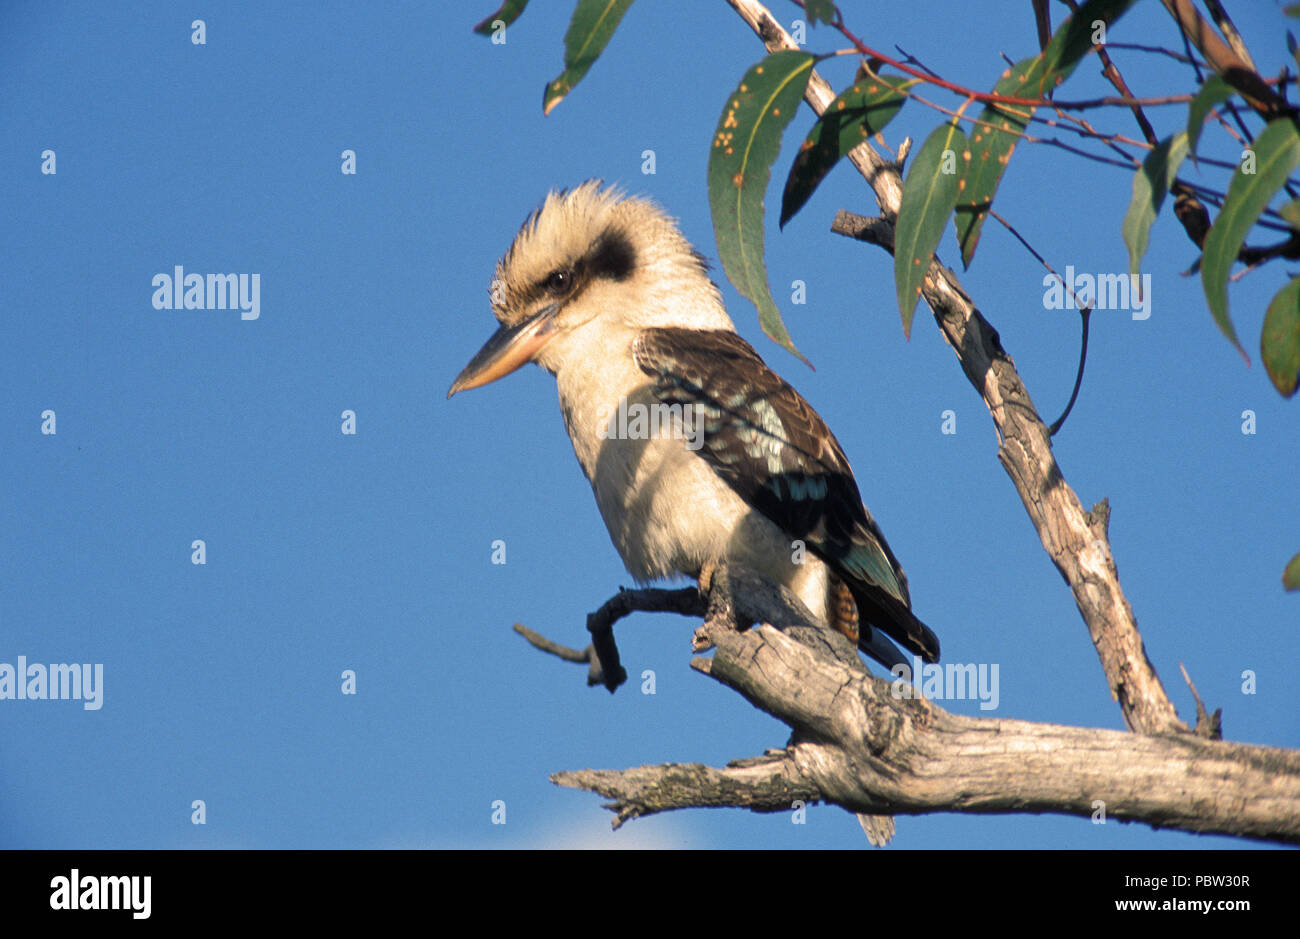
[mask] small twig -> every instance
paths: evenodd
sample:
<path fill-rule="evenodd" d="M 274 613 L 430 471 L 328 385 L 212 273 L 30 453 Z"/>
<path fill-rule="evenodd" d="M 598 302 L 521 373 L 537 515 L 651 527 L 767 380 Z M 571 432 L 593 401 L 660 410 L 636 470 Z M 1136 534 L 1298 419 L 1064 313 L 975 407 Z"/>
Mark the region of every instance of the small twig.
<path fill-rule="evenodd" d="M 1104 67 L 1103 74 L 1122 96 L 1134 99 L 1131 110 L 1146 141 L 1154 147 L 1158 144 L 1158 138 L 1151 124 L 1144 113 L 1142 105 L 1136 101 L 1135 97 L 1104 46 L 1096 46 L 1097 53 Z"/>
<path fill-rule="evenodd" d="M 1193 732 L 1197 735 L 1213 740 L 1222 740 L 1222 734 L 1221 707 L 1210 716 L 1201 698 L 1184 665 L 1180 662 L 1180 670 L 1195 699 L 1197 715 L 1197 722 Z"/>
<path fill-rule="evenodd" d="M 651 588 L 631 590 L 624 588 L 587 617 L 587 627 L 593 642 L 581 651 L 561 645 L 517 623 L 513 629 L 535 647 L 570 662 L 589 664 L 587 684 L 593 686 L 602 684 L 612 693 L 627 680 L 627 674 L 621 663 L 612 628 L 615 622 L 633 612 L 673 612 L 688 616 L 704 616 L 707 611 L 704 600 L 696 586 L 674 590 Z"/>
<path fill-rule="evenodd" d="M 1082 335 L 1079 363 L 1072 393 L 1062 414 L 1048 428 L 1049 435 L 1054 436 L 1061 428 L 1076 402 L 1080 390 L 1085 368 L 1088 344 L 1090 317 L 1093 307 L 1081 303 L 1072 288 L 1040 253 L 1020 234 L 1018 230 L 998 213 L 990 208 L 988 213 L 1009 231 L 1038 262 L 1065 287 L 1075 306 L 1080 311 Z"/>
<path fill-rule="evenodd" d="M 1287 240 L 1273 245 L 1261 247 L 1243 246 L 1237 258 L 1244 263 L 1253 267 L 1277 257 L 1283 257 L 1293 261 L 1300 256 L 1300 233 L 1292 231 Z"/>
<path fill-rule="evenodd" d="M 1183 64 L 1196 64 L 1196 60 L 1187 54 L 1179 53 L 1173 50 L 1162 47 L 1152 46 L 1136 43 L 1112 41 L 1108 40 L 1106 46 L 1112 49 L 1121 49 L 1163 55 Z M 1184 36 L 1184 48 L 1190 51 L 1190 46 L 1186 44 L 1186 39 Z"/>
<path fill-rule="evenodd" d="M 905 50 L 899 45 L 895 44 L 895 49 L 905 58 L 902 60 L 915 65 L 933 77 L 940 78 L 939 74 L 927 66 L 910 53 Z"/>
<path fill-rule="evenodd" d="M 897 168 L 900 175 L 903 173 L 904 165 L 913 145 L 913 138 L 907 135 L 903 140 L 898 147 L 894 163 Z"/>
<path fill-rule="evenodd" d="M 987 212 L 1015 237 L 1048 272 L 1058 280 L 1069 294 L 1076 308 L 1080 310 L 1082 338 L 1078 367 L 1071 395 L 1063 413 L 1048 428 L 1049 435 L 1053 436 L 1061 429 L 1077 400 L 1085 370 L 1092 306 L 1081 303 L 1072 288 L 1040 253 L 1020 234 L 1018 230 L 998 213 L 990 208 Z"/>
<path fill-rule="evenodd" d="M 1207 64 L 1200 61 L 1194 54 L 1192 46 L 1186 32 L 1180 29 L 1179 34 L 1182 41 L 1185 55 L 1184 60 L 1192 67 L 1197 87 L 1203 85 L 1205 78 L 1203 70 L 1210 68 Z"/>
<path fill-rule="evenodd" d="M 882 217 L 869 218 L 844 210 L 838 210 L 831 226 L 831 232 L 885 248 L 892 253 L 894 240 L 894 227 L 891 221 Z"/>
<path fill-rule="evenodd" d="M 1047 260 L 1035 249 L 1019 231 L 997 212 L 990 208 L 987 213 L 1001 224 L 1009 233 L 1015 237 L 1030 254 L 1051 274 L 1059 280 L 1069 293 L 1076 306 L 1082 307 L 1073 291 L 1071 286 L 1065 282 Z"/>
<path fill-rule="evenodd" d="M 1076 402 L 1080 390 L 1085 368 L 1088 345 L 1090 317 L 1092 311 L 1092 307 L 1084 307 L 1080 309 L 1081 321 L 1081 347 L 1077 373 L 1073 390 L 1069 400 L 1062 414 L 1049 427 L 1049 434 L 1053 436 L 1060 430 Z"/>
<path fill-rule="evenodd" d="M 515 623 L 513 629 L 534 646 L 540 650 L 556 656 L 566 661 L 577 663 L 586 663 L 590 661 L 590 646 L 583 650 L 576 650 L 555 642 L 533 631 L 520 623 Z"/>

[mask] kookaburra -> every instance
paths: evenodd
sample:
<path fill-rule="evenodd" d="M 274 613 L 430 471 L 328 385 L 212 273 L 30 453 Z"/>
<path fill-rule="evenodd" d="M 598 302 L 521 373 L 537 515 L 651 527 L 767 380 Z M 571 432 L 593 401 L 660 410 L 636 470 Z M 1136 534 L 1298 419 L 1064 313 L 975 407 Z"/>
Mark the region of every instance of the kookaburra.
<path fill-rule="evenodd" d="M 703 258 L 659 207 L 642 198 L 629 198 L 593 179 L 568 192 L 552 192 L 523 225 L 496 269 L 491 306 L 501 326 L 454 381 L 447 395 L 489 383 L 532 361 L 555 375 L 564 423 L 614 544 L 630 574 L 640 583 L 672 575 L 698 576 L 709 561 L 739 564 L 791 589 L 816 617 L 857 639 L 860 648 L 887 667 L 910 662 L 886 637 L 932 663 L 940 656 L 938 638 L 911 612 L 906 577 L 862 499 L 845 454 L 819 414 L 737 334 Z"/>

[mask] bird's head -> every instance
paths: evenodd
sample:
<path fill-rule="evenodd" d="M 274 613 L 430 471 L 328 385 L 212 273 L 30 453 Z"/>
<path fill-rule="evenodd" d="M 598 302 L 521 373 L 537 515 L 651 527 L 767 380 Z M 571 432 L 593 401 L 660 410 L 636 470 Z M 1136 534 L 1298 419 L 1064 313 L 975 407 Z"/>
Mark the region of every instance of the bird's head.
<path fill-rule="evenodd" d="M 569 191 L 552 191 L 541 206 L 527 218 L 505 255 L 498 261 L 490 292 L 493 313 L 502 325 L 458 376 L 447 395 L 489 383 L 533 360 L 556 373 L 569 350 L 593 347 L 593 340 L 629 335 L 643 328 L 673 326 L 704 329 L 734 329 L 715 286 L 708 278 L 706 262 L 659 207 L 644 198 L 626 197 L 613 187 L 602 188 L 599 180 L 590 180 Z"/>

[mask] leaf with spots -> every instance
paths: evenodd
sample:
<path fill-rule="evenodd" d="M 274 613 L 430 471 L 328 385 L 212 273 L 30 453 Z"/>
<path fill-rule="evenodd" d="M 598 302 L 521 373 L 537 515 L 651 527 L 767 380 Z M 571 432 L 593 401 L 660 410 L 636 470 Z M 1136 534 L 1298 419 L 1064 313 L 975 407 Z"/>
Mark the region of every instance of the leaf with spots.
<path fill-rule="evenodd" d="M 852 149 L 883 129 L 902 107 L 908 89 L 917 84 L 917 80 L 860 73 L 857 81 L 830 104 L 806 137 L 793 163 L 783 192 L 780 222 L 782 227 L 800 210 L 835 164 Z"/>
<path fill-rule="evenodd" d="M 973 259 L 984 222 L 1003 174 L 1020 137 L 1033 114 L 1034 108 L 1008 105 L 989 105 L 982 112 L 970 132 L 970 159 L 966 167 L 964 183 L 956 209 L 955 230 L 964 266 L 968 269 Z M 1021 61 L 1004 74 L 992 90 L 996 94 L 1009 97 L 1035 97 L 1036 78 L 1041 56 Z"/>
<path fill-rule="evenodd" d="M 544 115 L 550 113 L 572 90 L 584 76 L 605 48 L 633 0 L 578 0 L 565 36 L 565 70 L 545 88 L 543 105 Z"/>
<path fill-rule="evenodd" d="M 1253 146 L 1253 159 L 1238 166 L 1229 185 L 1226 197 L 1218 216 L 1206 237 L 1203 248 L 1201 273 L 1203 286 L 1212 315 L 1220 328 L 1245 358 L 1246 354 L 1240 344 L 1229 316 L 1227 286 L 1230 272 L 1248 234 L 1269 202 L 1286 181 L 1289 175 L 1300 163 L 1300 134 L 1290 118 L 1272 120 L 1257 137 Z"/>
<path fill-rule="evenodd" d="M 966 136 L 955 123 L 943 124 L 930 134 L 914 159 L 905 180 L 896 224 L 894 253 L 897 296 L 905 334 L 909 337 L 914 311 L 930 261 L 956 204 L 961 177 L 960 156 L 969 146 Z"/>
<path fill-rule="evenodd" d="M 484 19 L 473 28 L 473 32 L 486 36 L 492 36 L 495 30 L 494 25 L 497 21 L 501 22 L 503 27 L 512 24 L 523 12 L 529 0 L 504 0 L 498 10 Z"/>
<path fill-rule="evenodd" d="M 817 57 L 801 51 L 785 50 L 770 55 L 749 69 L 734 92 L 728 96 L 711 143 L 708 168 L 709 197 L 720 262 L 734 287 L 757 307 L 761 326 L 768 336 L 807 363 L 794 346 L 770 292 L 764 258 L 764 197 L 770 178 L 770 168 L 779 152 L 782 135 L 797 110 Z"/>
<path fill-rule="evenodd" d="M 1261 335 L 1261 357 L 1270 378 L 1277 389 L 1286 398 L 1295 394 L 1300 377 L 1300 278 L 1294 278 L 1285 285 L 1269 304 L 1265 317 Z"/>
<path fill-rule="evenodd" d="M 1009 160 L 1035 110 L 1031 105 L 994 104 L 985 107 L 971 130 L 971 150 L 956 214 L 956 235 L 965 268 L 969 268 L 979 241 L 983 225 Z M 1012 98 L 1043 98 L 1070 75 L 1081 58 L 1091 50 L 1097 23 L 1113 24 L 1135 0 L 1089 0 L 1057 29 L 1047 47 L 1037 56 L 1020 60 L 1005 73 L 992 89 L 995 95 Z"/>

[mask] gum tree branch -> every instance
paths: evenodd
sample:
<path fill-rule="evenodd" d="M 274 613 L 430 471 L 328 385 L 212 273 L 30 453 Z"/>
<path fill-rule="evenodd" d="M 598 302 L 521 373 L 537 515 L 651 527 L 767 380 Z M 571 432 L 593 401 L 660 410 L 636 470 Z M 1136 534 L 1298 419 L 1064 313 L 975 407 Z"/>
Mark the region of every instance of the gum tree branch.
<path fill-rule="evenodd" d="M 1088 512 L 1067 483 L 1052 451 L 1049 429 L 1039 415 L 1011 357 L 1003 350 L 996 330 L 983 317 L 952 271 L 932 260 L 922 292 L 942 332 L 992 417 L 1001 442 L 998 456 L 1016 488 L 1048 554 L 1072 592 L 1128 728 L 1144 733 L 1191 732 L 1179 718 L 1145 652 L 1132 610 L 1121 589 L 1107 534 L 1109 509 L 1105 502 Z M 870 229 L 874 243 L 893 251 L 893 223 L 901 202 L 902 178 L 896 165 L 883 159 L 866 141 L 848 154 L 874 191 L 884 217 Z M 726 0 L 772 52 L 797 47 L 764 5 L 753 0 Z M 814 71 L 804 98 L 819 116 L 835 97 L 830 85 Z"/>
<path fill-rule="evenodd" d="M 790 811 L 797 801 L 807 804 L 822 800 L 822 792 L 798 771 L 793 762 L 782 751 L 780 755 L 737 762 L 720 769 L 697 763 L 645 766 L 624 770 L 587 770 L 558 772 L 550 778 L 558 785 L 597 793 L 614 801 L 605 807 L 616 813 L 612 828 L 617 829 L 630 819 L 683 808 L 737 807 L 759 812 Z"/>
<path fill-rule="evenodd" d="M 872 677 L 844 637 L 826 627 L 811 627 L 789 592 L 734 567 L 717 572 L 705 592 L 714 615 L 696 634 L 696 646 L 716 646 L 714 657 L 694 659 L 692 667 L 733 689 L 793 730 L 787 748 L 720 768 L 678 763 L 619 770 L 587 770 L 556 773 L 554 783 L 605 795 L 618 827 L 628 819 L 683 808 L 730 806 L 761 812 L 790 811 L 800 803 L 827 802 L 859 814 L 869 835 L 885 814 L 952 812 L 975 814 L 1050 813 L 1141 822 L 1157 827 L 1300 844 L 1300 752 L 1211 740 L 1189 734 L 1149 735 L 952 714 L 911 692 L 912 685 Z M 763 610 L 785 628 L 762 625 L 739 633 L 734 623 Z"/>
<path fill-rule="evenodd" d="M 1191 0 L 1161 0 L 1183 34 L 1202 55 L 1209 66 L 1240 93 L 1257 113 L 1267 121 L 1282 114 L 1295 112 L 1284 99 L 1268 85 L 1255 69 L 1248 56 L 1239 55 L 1229 44 L 1224 42 L 1196 9 Z"/>

